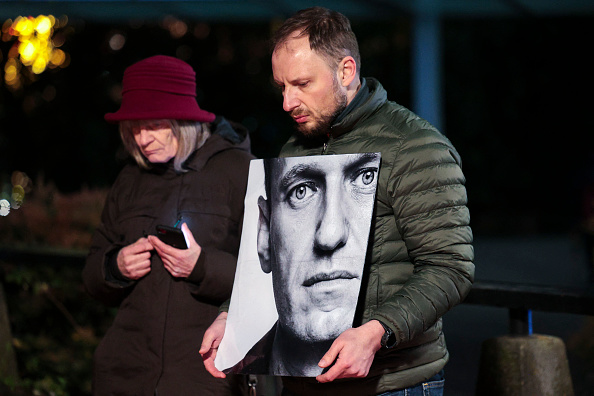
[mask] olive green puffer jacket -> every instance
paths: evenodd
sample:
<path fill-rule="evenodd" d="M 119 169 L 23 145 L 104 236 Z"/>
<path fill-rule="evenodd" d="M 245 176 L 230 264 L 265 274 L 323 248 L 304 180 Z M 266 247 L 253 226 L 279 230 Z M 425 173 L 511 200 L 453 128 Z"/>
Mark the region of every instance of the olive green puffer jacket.
<path fill-rule="evenodd" d="M 391 349 L 381 349 L 376 355 L 368 376 L 364 379 L 339 380 L 326 384 L 318 384 L 313 378 L 284 378 L 284 387 L 296 395 L 372 395 L 391 390 L 408 387 L 428 379 L 444 367 L 449 357 L 442 330 L 442 315 L 462 301 L 470 290 L 474 275 L 472 233 L 460 157 L 448 139 L 427 122 L 404 107 L 387 100 L 387 93 L 375 79 L 365 79 L 363 101 L 345 114 L 332 126 L 330 139 L 324 144 L 304 146 L 296 137 L 291 138 L 281 151 L 281 157 L 294 156 L 372 152 L 382 152 L 377 191 L 377 199 L 370 239 L 371 253 L 366 264 L 367 279 L 363 278 L 360 302 L 355 327 L 372 319 L 377 319 L 390 326 L 397 336 L 397 346 Z"/>

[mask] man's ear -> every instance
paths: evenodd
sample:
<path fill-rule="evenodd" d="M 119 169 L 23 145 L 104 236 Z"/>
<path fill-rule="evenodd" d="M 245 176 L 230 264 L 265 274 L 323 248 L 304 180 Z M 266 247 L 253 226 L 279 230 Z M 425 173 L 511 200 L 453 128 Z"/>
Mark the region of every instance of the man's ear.
<path fill-rule="evenodd" d="M 258 254 L 262 270 L 266 273 L 271 273 L 270 233 L 269 206 L 267 200 L 260 196 L 258 199 L 259 215 L 259 219 L 257 243 Z"/>
<path fill-rule="evenodd" d="M 347 87 L 353 82 L 357 75 L 357 65 L 355 59 L 351 56 L 347 56 L 339 63 L 338 74 L 339 80 L 342 86 Z"/>

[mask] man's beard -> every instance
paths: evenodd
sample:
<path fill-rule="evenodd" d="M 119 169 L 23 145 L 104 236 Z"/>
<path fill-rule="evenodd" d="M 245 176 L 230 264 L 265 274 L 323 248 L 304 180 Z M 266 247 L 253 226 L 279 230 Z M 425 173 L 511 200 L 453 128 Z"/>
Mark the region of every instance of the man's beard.
<path fill-rule="evenodd" d="M 325 139 L 329 134 L 330 128 L 338 116 L 343 112 L 347 105 L 347 94 L 341 91 L 337 81 L 335 79 L 334 84 L 334 108 L 330 114 L 322 114 L 320 119 L 316 121 L 316 125 L 312 128 L 307 128 L 305 124 L 297 124 L 296 128 L 301 136 L 309 140 L 314 140 Z"/>

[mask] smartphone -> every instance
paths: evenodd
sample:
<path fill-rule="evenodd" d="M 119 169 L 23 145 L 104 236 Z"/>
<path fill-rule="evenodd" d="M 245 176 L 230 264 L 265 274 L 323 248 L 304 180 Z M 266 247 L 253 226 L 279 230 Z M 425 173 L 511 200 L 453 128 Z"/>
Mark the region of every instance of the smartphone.
<path fill-rule="evenodd" d="M 180 229 L 163 225 L 157 225 L 156 228 L 158 238 L 165 243 L 169 245 L 178 249 L 187 249 L 187 246 L 184 234 Z"/>

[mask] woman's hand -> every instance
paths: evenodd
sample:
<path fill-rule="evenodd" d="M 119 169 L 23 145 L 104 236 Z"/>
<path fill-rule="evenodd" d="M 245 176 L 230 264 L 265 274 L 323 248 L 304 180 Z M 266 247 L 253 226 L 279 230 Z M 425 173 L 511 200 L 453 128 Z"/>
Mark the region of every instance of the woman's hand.
<path fill-rule="evenodd" d="M 179 278 L 185 278 L 189 276 L 193 270 L 201 253 L 201 248 L 195 240 L 186 223 L 183 223 L 181 229 L 185 236 L 188 245 L 188 249 L 178 249 L 164 243 L 157 237 L 153 235 L 148 236 L 148 240 L 155 249 L 161 258 L 165 268 L 172 276 Z"/>
<path fill-rule="evenodd" d="M 123 248 L 119 251 L 116 259 L 118 268 L 123 276 L 131 280 L 136 280 L 144 276 L 151 271 L 151 252 L 154 248 L 147 238 L 140 238 L 134 243 Z"/>

